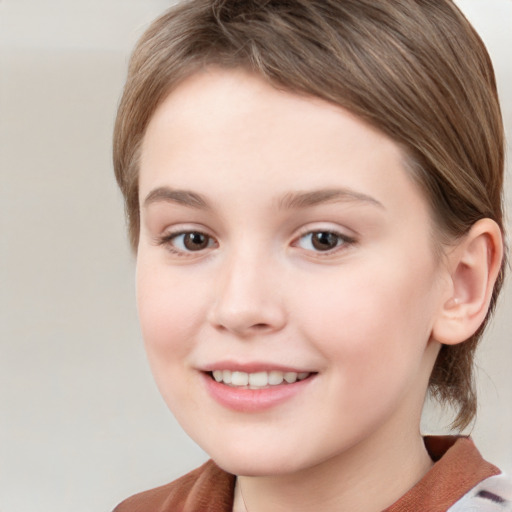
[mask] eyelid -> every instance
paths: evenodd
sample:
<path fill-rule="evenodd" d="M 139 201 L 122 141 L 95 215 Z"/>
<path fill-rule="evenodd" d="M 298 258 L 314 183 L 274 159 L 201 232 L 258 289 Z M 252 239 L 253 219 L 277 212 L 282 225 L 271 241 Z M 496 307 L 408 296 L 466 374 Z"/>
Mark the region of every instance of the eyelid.
<path fill-rule="evenodd" d="M 167 229 L 160 235 L 154 237 L 155 244 L 163 247 L 173 255 L 181 257 L 189 257 L 193 258 L 202 256 L 218 245 L 218 243 L 215 236 L 202 226 L 187 225 L 187 226 L 179 225 L 181 226 L 172 227 Z M 179 249 L 172 244 L 173 240 L 181 235 L 191 234 L 189 233 L 198 233 L 207 237 L 214 242 L 214 247 L 209 246 L 203 249 L 195 251 L 185 250 Z"/>
<path fill-rule="evenodd" d="M 344 230 L 337 227 L 322 225 L 317 225 L 313 226 L 309 225 L 300 229 L 298 234 L 292 240 L 291 245 L 311 254 L 312 254 L 316 257 L 326 257 L 334 255 L 347 250 L 347 249 L 356 244 L 358 240 L 355 235 L 346 233 Z M 338 237 L 342 242 L 335 247 L 325 251 L 310 249 L 303 249 L 298 246 L 298 242 L 307 235 L 311 235 L 315 233 L 331 233 Z"/>

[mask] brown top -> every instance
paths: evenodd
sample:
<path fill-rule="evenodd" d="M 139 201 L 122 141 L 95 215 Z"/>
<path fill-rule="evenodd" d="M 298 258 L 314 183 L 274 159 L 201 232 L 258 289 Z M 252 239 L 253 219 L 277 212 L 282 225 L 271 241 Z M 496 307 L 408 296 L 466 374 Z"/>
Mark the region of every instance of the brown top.
<path fill-rule="evenodd" d="M 431 470 L 411 489 L 396 502 L 382 512 L 408 512 L 415 511 L 444 512 L 484 479 L 499 474 L 500 470 L 483 459 L 471 440 L 465 437 L 443 436 L 445 437 L 425 437 L 425 443 L 430 455 L 435 463 Z M 113 512 L 232 512 L 235 481 L 235 476 L 225 472 L 210 460 L 200 467 L 169 484 L 135 495 L 118 505 Z"/>
<path fill-rule="evenodd" d="M 480 482 L 489 477 L 499 474 L 500 470 L 483 459 L 470 438 L 464 437 L 441 436 L 443 437 L 425 437 L 425 444 L 431 457 L 435 463 L 431 470 L 411 489 L 396 502 L 382 512 L 409 512 L 415 510 L 419 510 L 431 512 L 444 512 Z"/>

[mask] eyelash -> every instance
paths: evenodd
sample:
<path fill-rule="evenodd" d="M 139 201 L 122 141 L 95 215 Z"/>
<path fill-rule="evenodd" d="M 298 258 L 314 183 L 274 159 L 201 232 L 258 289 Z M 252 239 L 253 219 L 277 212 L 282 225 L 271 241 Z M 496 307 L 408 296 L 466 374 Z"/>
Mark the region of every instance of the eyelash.
<path fill-rule="evenodd" d="M 329 235 L 336 237 L 337 243 L 335 247 L 327 250 L 323 250 L 305 249 L 306 251 L 314 253 L 316 257 L 327 257 L 347 249 L 356 243 L 356 239 L 347 235 L 331 229 L 308 229 L 299 235 L 291 245 L 299 246 L 299 242 L 307 237 L 311 237 L 316 234 Z M 312 240 L 309 244 L 313 245 Z"/>
<path fill-rule="evenodd" d="M 212 248 L 212 243 L 218 245 L 213 237 L 199 230 L 184 230 L 176 232 L 169 233 L 157 239 L 157 244 L 164 247 L 174 255 L 181 257 L 192 257 L 195 253 L 200 254 L 206 250 Z M 295 238 L 291 245 L 295 247 L 300 247 L 299 242 L 309 236 L 311 237 L 316 234 L 332 236 L 336 237 L 337 243 L 335 247 L 327 250 L 303 249 L 316 255 L 314 256 L 325 257 L 330 256 L 348 248 L 356 243 L 356 239 L 347 235 L 334 230 L 324 229 L 318 229 L 314 230 L 308 229 Z M 173 243 L 178 237 L 186 235 L 199 235 L 208 238 L 208 245 L 203 249 L 195 250 L 185 250 L 176 248 Z M 315 242 L 310 242 L 312 246 Z"/>
<path fill-rule="evenodd" d="M 157 239 L 157 244 L 164 247 L 174 255 L 181 257 L 188 257 L 192 256 L 196 253 L 201 254 L 205 249 L 201 249 L 196 251 L 179 249 L 174 246 L 173 243 L 174 240 L 181 236 L 188 235 L 200 235 L 206 237 L 208 240 L 208 247 L 204 248 L 206 249 L 210 248 L 210 242 L 214 241 L 214 238 L 209 235 L 208 234 L 198 230 L 184 230 L 180 231 L 169 233 L 162 236 Z"/>

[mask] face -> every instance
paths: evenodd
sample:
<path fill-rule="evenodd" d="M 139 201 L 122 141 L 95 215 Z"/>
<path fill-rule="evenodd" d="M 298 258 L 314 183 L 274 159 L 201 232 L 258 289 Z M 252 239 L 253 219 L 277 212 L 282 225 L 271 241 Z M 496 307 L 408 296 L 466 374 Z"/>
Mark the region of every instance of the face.
<path fill-rule="evenodd" d="M 189 435 L 225 469 L 236 474 L 271 474 L 297 471 L 345 457 L 352 450 L 404 433 L 410 423 L 416 432 L 426 387 L 436 353 L 429 336 L 444 297 L 444 270 L 434 256 L 431 219 L 426 202 L 404 169 L 401 152 L 394 142 L 345 111 L 324 101 L 276 90 L 256 76 L 244 72 L 211 69 L 188 79 L 167 97 L 154 114 L 143 142 L 140 172 L 141 231 L 137 259 L 137 291 L 140 320 L 151 367 L 165 401 Z"/>

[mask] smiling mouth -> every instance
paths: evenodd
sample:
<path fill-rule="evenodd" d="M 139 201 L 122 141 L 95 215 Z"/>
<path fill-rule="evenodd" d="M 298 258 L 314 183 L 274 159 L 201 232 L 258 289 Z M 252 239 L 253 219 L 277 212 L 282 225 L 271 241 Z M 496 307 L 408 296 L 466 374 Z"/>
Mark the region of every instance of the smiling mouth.
<path fill-rule="evenodd" d="M 215 370 L 212 372 L 208 372 L 211 378 L 218 382 L 234 388 L 251 389 L 264 389 L 276 386 L 293 384 L 298 381 L 302 381 L 311 377 L 315 373 L 309 372 L 285 372 L 276 370 L 268 371 L 263 371 L 251 373 L 241 371 L 221 370 Z"/>

